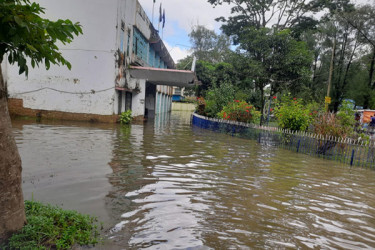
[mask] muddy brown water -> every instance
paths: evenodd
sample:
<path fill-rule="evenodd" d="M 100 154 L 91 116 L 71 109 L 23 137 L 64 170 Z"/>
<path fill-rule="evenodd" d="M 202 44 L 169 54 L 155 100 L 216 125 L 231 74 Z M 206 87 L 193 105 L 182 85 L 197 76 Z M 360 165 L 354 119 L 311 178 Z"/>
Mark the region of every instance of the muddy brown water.
<path fill-rule="evenodd" d="M 95 246 L 99 249 L 255 249 L 314 248 L 337 249 L 358 249 L 375 248 L 375 170 L 349 166 L 273 147 L 260 145 L 256 142 L 191 127 L 189 113 L 176 113 L 168 117 L 144 124 L 128 126 L 81 123 L 36 123 L 28 121 L 13 121 L 14 132 L 23 163 L 23 189 L 26 198 L 59 205 L 66 209 L 72 209 L 98 216 L 104 225 L 104 245 Z"/>

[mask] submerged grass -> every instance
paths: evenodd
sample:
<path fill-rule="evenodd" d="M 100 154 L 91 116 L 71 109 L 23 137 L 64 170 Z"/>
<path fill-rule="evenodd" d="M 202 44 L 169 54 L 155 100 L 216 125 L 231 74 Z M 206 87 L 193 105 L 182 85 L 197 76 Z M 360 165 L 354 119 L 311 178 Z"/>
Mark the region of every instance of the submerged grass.
<path fill-rule="evenodd" d="M 27 224 L 17 233 L 14 234 L 9 240 L 5 249 L 70 249 L 74 244 L 83 245 L 95 245 L 99 240 L 99 233 L 97 225 L 97 218 L 81 214 L 75 211 L 65 210 L 55 206 L 47 205 L 33 201 L 25 201 L 25 208 L 27 220 Z"/>

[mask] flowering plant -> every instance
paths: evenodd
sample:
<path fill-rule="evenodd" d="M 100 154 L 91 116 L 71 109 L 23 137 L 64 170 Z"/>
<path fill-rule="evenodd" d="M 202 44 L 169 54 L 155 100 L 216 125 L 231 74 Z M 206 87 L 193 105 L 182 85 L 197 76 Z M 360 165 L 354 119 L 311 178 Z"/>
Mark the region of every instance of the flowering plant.
<path fill-rule="evenodd" d="M 312 122 L 316 114 L 315 112 L 311 111 L 310 107 L 303 104 L 302 99 L 298 98 L 292 98 L 289 96 L 283 96 L 280 101 L 276 101 L 275 110 L 274 108 L 274 113 L 277 119 L 278 124 L 281 128 L 295 130 L 299 130 L 303 131 L 307 130 L 309 126 Z"/>
<path fill-rule="evenodd" d="M 260 118 L 260 112 L 256 110 L 254 106 L 244 101 L 236 100 L 232 101 L 234 102 L 229 102 L 228 105 L 224 106 L 222 110 L 222 111 L 217 114 L 220 118 L 227 120 L 231 120 L 249 123 L 254 122 Z"/>

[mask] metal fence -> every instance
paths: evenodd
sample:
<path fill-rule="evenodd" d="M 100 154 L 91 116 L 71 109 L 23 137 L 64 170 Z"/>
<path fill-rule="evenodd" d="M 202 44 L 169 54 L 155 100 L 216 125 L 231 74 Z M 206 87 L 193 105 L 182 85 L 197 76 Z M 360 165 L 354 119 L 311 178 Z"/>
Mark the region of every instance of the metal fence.
<path fill-rule="evenodd" d="M 210 118 L 194 114 L 192 116 L 192 124 L 198 127 L 211 130 L 217 132 L 225 133 L 244 138 L 253 139 L 263 144 L 271 145 L 301 153 L 336 161 L 347 164 L 375 168 L 375 143 L 361 140 L 355 140 L 348 138 L 340 138 L 329 136 L 325 137 L 321 135 L 305 132 L 286 130 L 275 127 L 261 126 L 239 122 Z"/>

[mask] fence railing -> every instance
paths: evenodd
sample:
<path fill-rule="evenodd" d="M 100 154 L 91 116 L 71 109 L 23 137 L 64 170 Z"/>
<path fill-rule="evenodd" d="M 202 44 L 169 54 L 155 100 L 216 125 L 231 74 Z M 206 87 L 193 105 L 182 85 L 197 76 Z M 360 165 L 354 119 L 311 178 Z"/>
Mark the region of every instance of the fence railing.
<path fill-rule="evenodd" d="M 318 134 L 282 129 L 276 127 L 262 126 L 234 121 L 225 120 L 205 117 L 197 114 L 192 114 L 192 124 L 198 127 L 245 138 L 257 140 L 259 143 L 271 145 L 301 153 L 336 161 L 347 164 L 375 168 L 375 146 L 374 142 L 362 140 L 355 140 L 348 138 L 341 138 L 330 136 L 323 136 Z"/>

